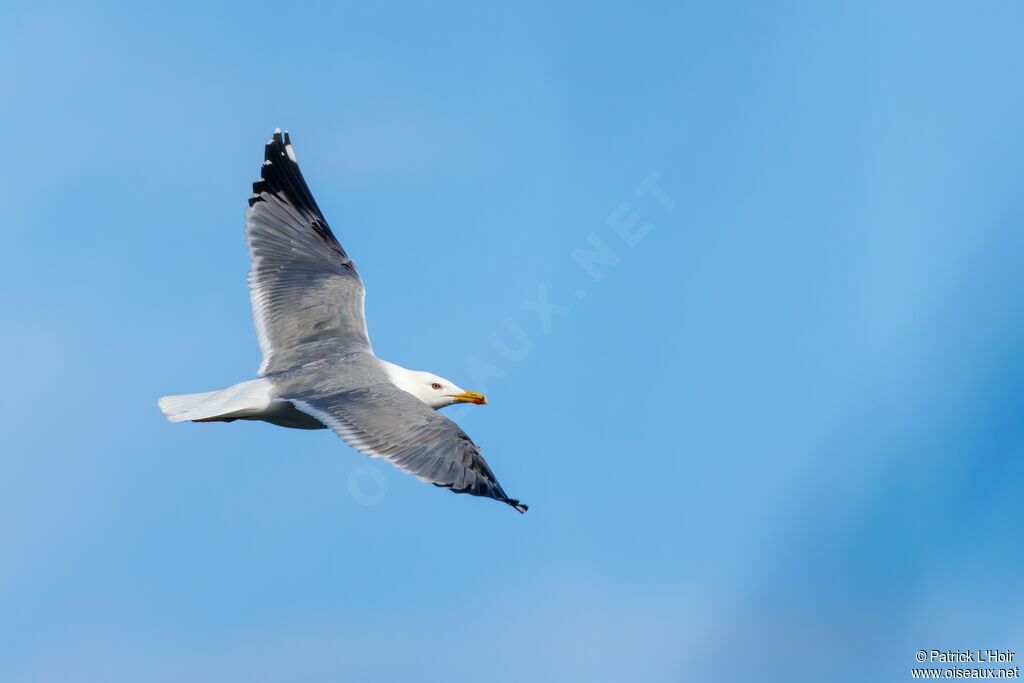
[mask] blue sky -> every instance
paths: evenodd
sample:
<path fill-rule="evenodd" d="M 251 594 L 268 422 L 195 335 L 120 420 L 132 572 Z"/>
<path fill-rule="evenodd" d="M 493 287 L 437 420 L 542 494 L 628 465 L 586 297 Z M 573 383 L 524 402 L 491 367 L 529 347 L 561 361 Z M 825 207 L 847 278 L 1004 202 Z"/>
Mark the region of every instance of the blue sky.
<path fill-rule="evenodd" d="M 0 677 L 7 681 L 603 681 L 892 680 L 907 677 L 918 648 L 1024 648 L 1020 533 L 1024 382 L 1021 256 L 1024 252 L 1022 10 L 1018 3 L 809 3 L 522 4 L 500 8 L 324 3 L 289 9 L 265 2 L 144 7 L 101 3 L 9 3 L 0 33 L 0 115 L 6 150 L 0 185 L 4 386 L 0 403 Z M 450 495 L 356 454 L 331 434 L 252 425 L 168 425 L 154 405 L 160 395 L 218 388 L 253 377 L 259 361 L 246 290 L 242 209 L 274 126 L 290 128 L 310 187 L 366 282 L 370 334 L 379 356 L 488 392 L 490 406 L 456 413 L 510 493 L 532 505 L 525 517 L 491 501 Z M 615 254 L 596 281 L 573 255 L 597 241 Z M 546 319 L 531 310 L 540 290 L 559 311 Z M 631 245 L 610 224 L 636 216 Z M 653 173 L 664 195 L 636 191 Z"/>

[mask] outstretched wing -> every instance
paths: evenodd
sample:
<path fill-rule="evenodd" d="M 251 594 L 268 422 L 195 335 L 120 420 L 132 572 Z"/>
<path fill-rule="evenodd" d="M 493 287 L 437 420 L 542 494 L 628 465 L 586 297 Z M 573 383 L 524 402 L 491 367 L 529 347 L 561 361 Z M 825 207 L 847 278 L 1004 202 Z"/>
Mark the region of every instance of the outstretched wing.
<path fill-rule="evenodd" d="M 301 174 L 288 134 L 277 130 L 266 146 L 261 178 L 254 185 L 246 215 L 246 234 L 251 260 L 248 282 L 256 330 L 263 358 L 259 375 L 290 369 L 326 356 L 370 348 L 364 315 L 364 288 L 352 262 L 331 231 Z"/>
<path fill-rule="evenodd" d="M 526 512 L 527 506 L 507 496 L 481 454 L 479 449 L 457 425 L 406 392 L 390 384 L 377 385 L 330 394 L 309 393 L 287 397 L 297 408 L 331 428 L 353 448 L 367 455 L 386 459 L 399 468 L 416 476 L 423 481 L 461 493 L 492 498 L 508 504 L 520 512 Z"/>

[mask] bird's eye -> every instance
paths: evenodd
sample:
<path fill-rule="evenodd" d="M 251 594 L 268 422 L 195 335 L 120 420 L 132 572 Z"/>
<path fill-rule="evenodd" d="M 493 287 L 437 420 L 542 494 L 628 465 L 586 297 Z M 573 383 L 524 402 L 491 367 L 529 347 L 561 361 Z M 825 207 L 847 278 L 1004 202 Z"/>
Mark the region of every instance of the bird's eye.
<path fill-rule="evenodd" d="M 431 387 L 435 390 L 440 390 L 441 388 L 441 384 L 434 382 L 436 383 L 432 383 Z"/>

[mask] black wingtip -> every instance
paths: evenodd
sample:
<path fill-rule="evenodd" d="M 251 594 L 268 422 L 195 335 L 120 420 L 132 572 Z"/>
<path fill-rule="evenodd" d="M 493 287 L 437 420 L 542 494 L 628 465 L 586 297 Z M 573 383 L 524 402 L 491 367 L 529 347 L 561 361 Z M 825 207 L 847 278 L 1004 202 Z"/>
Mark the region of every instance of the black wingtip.
<path fill-rule="evenodd" d="M 263 193 L 279 195 L 296 208 L 309 213 L 326 227 L 326 223 L 299 169 L 288 131 L 276 128 L 265 146 L 265 152 L 260 179 L 253 183 L 252 194 L 247 201 L 250 208 L 261 201 Z M 336 242 L 332 235 L 331 240 Z"/>
<path fill-rule="evenodd" d="M 265 145 L 265 152 L 264 161 L 273 163 L 282 161 L 282 157 L 286 157 L 286 146 L 290 144 L 290 139 L 287 132 L 282 132 L 281 128 L 275 128 L 271 138 Z"/>
<path fill-rule="evenodd" d="M 439 488 L 443 488 L 458 494 L 466 494 L 489 498 L 507 504 L 522 514 L 526 512 L 529 508 L 528 504 L 522 503 L 518 500 L 507 497 L 498 485 L 498 491 L 483 489 L 464 488 L 458 489 L 449 484 L 437 482 L 430 482 L 435 486 Z"/>

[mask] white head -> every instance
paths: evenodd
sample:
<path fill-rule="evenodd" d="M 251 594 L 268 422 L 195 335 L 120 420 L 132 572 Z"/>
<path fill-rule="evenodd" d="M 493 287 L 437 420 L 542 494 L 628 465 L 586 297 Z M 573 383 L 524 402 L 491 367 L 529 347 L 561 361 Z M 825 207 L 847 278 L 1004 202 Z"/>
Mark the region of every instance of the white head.
<path fill-rule="evenodd" d="M 488 403 L 486 399 L 482 394 L 465 390 L 448 380 L 432 373 L 419 371 L 412 371 L 390 363 L 384 363 L 389 379 L 397 387 L 415 396 L 435 410 L 458 403 L 470 403 L 481 405 Z"/>

